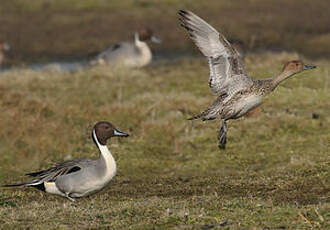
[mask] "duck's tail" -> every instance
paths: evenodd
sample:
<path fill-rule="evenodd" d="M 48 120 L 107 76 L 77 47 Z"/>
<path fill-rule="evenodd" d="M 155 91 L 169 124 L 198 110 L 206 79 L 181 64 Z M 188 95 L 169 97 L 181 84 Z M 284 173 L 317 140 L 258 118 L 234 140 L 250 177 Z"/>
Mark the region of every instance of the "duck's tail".
<path fill-rule="evenodd" d="M 25 183 L 15 184 L 11 184 L 1 185 L 1 187 L 12 187 L 10 188 L 15 187 L 33 187 L 39 190 L 44 191 L 45 191 L 45 187 L 44 182 L 40 181 L 32 181 L 34 182 Z"/>
<path fill-rule="evenodd" d="M 34 181 L 25 183 L 13 184 L 9 184 L 1 185 L 1 187 L 21 187 L 36 186 L 41 185 L 39 184 L 43 183 L 43 181 L 36 180 Z"/>
<path fill-rule="evenodd" d="M 219 117 L 218 113 L 216 113 L 216 111 L 212 108 L 214 107 L 210 107 L 201 113 L 190 118 L 187 119 L 190 120 L 201 119 L 202 121 L 209 120 L 213 120 Z"/>
<path fill-rule="evenodd" d="M 188 120 L 192 120 L 201 119 L 205 120 L 203 118 L 204 114 L 202 113 L 197 115 L 196 115 L 187 119 Z"/>
<path fill-rule="evenodd" d="M 1 187 L 19 187 L 26 186 L 26 183 L 21 183 L 19 184 L 9 184 L 1 185 Z"/>

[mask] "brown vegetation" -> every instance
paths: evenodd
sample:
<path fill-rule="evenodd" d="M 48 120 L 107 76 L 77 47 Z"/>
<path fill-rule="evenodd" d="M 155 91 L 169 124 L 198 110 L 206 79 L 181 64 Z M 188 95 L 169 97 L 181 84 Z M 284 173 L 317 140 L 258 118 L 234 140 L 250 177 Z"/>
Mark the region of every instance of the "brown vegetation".
<path fill-rule="evenodd" d="M 228 38 L 244 42 L 250 52 L 256 50 L 282 49 L 296 52 L 313 57 L 330 56 L 329 23 L 329 16 L 330 6 L 327 1 L 322 0 L 276 1 L 252 0 L 222 1 L 214 0 L 201 2 L 184 0 L 180 1 L 167 0 L 159 2 L 145 0 L 101 1 L 84 0 L 86 1 L 66 0 L 51 1 L 41 0 L 34 0 L 28 4 L 20 0 L 2 0 L 0 8 L 0 38 L 9 41 L 13 48 L 11 58 L 12 64 L 46 61 L 50 59 L 84 59 L 92 56 L 115 42 L 132 39 L 132 33 L 139 28 L 146 25 L 154 29 L 156 33 L 164 42 L 161 46 L 154 47 L 159 52 L 170 54 L 174 52 L 190 52 L 195 48 L 178 25 L 177 14 L 178 9 L 189 9 L 201 16 L 225 34 Z"/>

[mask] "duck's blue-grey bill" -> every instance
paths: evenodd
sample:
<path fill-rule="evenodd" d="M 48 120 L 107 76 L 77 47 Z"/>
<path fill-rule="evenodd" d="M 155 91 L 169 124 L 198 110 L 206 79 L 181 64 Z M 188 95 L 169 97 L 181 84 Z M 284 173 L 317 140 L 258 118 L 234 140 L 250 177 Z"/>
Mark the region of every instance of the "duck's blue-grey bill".
<path fill-rule="evenodd" d="M 151 41 L 158 44 L 162 43 L 163 42 L 159 39 L 153 36 L 151 37 Z"/>
<path fill-rule="evenodd" d="M 316 68 L 316 66 L 312 66 L 304 65 L 304 70 L 307 70 Z"/>
<path fill-rule="evenodd" d="M 114 136 L 123 137 L 127 137 L 130 135 L 125 133 L 124 133 L 115 129 L 114 132 Z"/>

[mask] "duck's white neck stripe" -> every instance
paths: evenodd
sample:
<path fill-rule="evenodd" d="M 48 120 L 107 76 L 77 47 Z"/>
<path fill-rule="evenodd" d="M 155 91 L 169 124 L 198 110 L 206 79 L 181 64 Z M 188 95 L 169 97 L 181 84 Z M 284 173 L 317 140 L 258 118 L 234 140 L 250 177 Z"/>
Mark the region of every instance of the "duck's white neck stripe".
<path fill-rule="evenodd" d="M 93 130 L 93 138 L 102 155 L 105 157 L 109 155 L 110 154 L 111 156 L 111 153 L 107 146 L 105 145 L 100 144 L 97 138 L 96 133 L 94 128 Z"/>
<path fill-rule="evenodd" d="M 101 145 L 98 140 L 96 134 L 95 129 L 94 128 L 92 132 L 94 142 L 95 142 L 98 148 L 100 148 Z"/>
<path fill-rule="evenodd" d="M 101 154 L 101 156 L 104 160 L 106 164 L 107 172 L 106 174 L 109 178 L 110 180 L 116 173 L 116 163 L 110 151 L 106 145 L 104 145 L 100 144 L 97 138 L 95 131 L 95 129 L 93 129 L 92 136 L 93 134 L 93 138 Z"/>
<path fill-rule="evenodd" d="M 138 42 L 141 42 L 139 38 L 139 35 L 136 31 L 134 35 L 136 45 Z"/>
<path fill-rule="evenodd" d="M 139 38 L 139 35 L 136 31 L 134 35 L 135 39 L 135 44 L 137 47 L 141 47 L 146 46 L 146 42 L 145 41 L 141 41 Z"/>

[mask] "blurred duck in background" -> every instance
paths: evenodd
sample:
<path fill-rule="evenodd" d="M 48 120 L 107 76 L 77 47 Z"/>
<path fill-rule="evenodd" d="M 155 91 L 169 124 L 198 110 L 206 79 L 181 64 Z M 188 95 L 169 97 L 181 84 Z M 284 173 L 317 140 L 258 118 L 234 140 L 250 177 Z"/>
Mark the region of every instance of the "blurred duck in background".
<path fill-rule="evenodd" d="M 303 71 L 316 68 L 316 66 L 305 65 L 302 61 L 297 60 L 288 62 L 279 74 L 272 78 L 259 80 L 251 78 L 248 74 L 243 63 L 242 56 L 238 51 L 239 48 L 234 48 L 224 36 L 202 19 L 190 11 L 183 11 L 179 11 L 181 24 L 188 32 L 190 37 L 203 54 L 208 59 L 210 71 L 209 85 L 211 92 L 218 96 L 216 100 L 202 113 L 190 118 L 190 120 L 198 119 L 205 120 L 212 120 L 217 118 L 221 118 L 222 122 L 218 137 L 220 149 L 225 149 L 227 128 L 226 121 L 232 119 L 236 119 L 245 115 L 250 111 L 258 107 L 261 103 L 264 97 L 270 93 L 282 82 L 292 76 Z"/>
<path fill-rule="evenodd" d="M 151 41 L 158 44 L 162 41 L 153 36 L 153 32 L 149 28 L 145 28 L 140 30 L 134 34 L 134 41 L 130 42 L 124 42 L 118 43 L 110 47 L 101 53 L 94 59 L 89 64 L 94 65 L 100 64 L 107 65 L 122 66 L 132 68 L 138 68 L 143 67 L 147 65 L 151 62 L 152 58 L 152 53 L 147 43 L 149 41 Z"/>
<path fill-rule="evenodd" d="M 3 41 L 0 41 L 0 65 L 2 65 L 4 63 L 5 59 L 5 53 L 9 51 L 10 51 L 10 47 L 8 43 Z"/>

